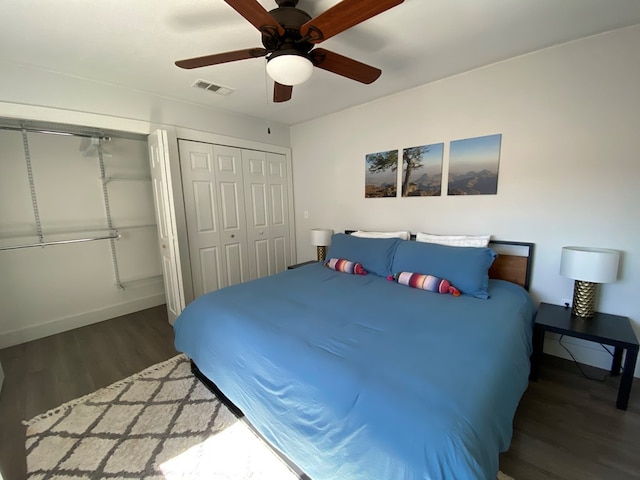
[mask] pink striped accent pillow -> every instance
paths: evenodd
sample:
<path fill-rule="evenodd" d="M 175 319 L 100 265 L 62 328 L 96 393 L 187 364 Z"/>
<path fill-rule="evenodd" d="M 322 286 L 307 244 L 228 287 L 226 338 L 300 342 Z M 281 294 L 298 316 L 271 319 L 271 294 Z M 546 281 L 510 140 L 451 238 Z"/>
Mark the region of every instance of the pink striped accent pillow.
<path fill-rule="evenodd" d="M 419 289 L 445 294 L 449 293 L 455 296 L 460 296 L 460 291 L 447 280 L 430 275 L 408 272 L 400 272 L 388 277 L 388 280 L 395 281 L 400 284 Z"/>
<path fill-rule="evenodd" d="M 362 275 L 366 275 L 367 273 L 360 263 L 350 261 L 345 259 L 341 259 L 331 258 L 324 265 L 336 271 L 352 274 Z"/>

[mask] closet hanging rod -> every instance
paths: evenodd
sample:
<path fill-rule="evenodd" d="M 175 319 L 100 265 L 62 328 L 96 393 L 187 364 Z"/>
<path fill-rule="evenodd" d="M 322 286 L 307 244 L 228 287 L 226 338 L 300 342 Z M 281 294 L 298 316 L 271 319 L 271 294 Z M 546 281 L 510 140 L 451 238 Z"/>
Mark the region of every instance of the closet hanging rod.
<path fill-rule="evenodd" d="M 111 138 L 102 134 L 88 134 L 71 132 L 67 132 L 62 130 L 48 129 L 44 128 L 24 127 L 17 127 L 0 125 L 0 130 L 23 131 L 46 134 L 69 136 L 72 136 L 84 138 L 100 138 L 108 141 Z"/>
<path fill-rule="evenodd" d="M 116 233 L 112 235 L 93 237 L 74 239 L 60 240 L 56 241 L 44 242 L 40 242 L 31 244 L 27 244 L 6 246 L 0 246 L 0 251 L 26 248 L 39 247 L 43 247 L 47 246 L 65 244 L 80 243 L 94 241 L 99 240 L 116 239 L 120 239 L 121 237 L 120 233 Z"/>

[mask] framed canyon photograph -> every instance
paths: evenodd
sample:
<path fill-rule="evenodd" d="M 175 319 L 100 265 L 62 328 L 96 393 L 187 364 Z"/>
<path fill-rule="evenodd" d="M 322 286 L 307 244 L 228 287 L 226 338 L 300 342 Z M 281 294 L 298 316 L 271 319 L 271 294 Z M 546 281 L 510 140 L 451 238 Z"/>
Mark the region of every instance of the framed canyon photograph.
<path fill-rule="evenodd" d="M 403 197 L 418 196 L 437 196 L 441 195 L 442 182 L 442 168 L 444 144 L 440 143 L 437 144 L 425 145 L 414 147 L 404 148 L 402 161 L 403 169 L 401 181 L 402 183 L 401 193 Z"/>
<path fill-rule="evenodd" d="M 365 157 L 366 170 L 365 171 L 365 198 L 397 197 L 397 184 L 398 152 L 396 149 L 387 151 L 367 154 Z"/>
<path fill-rule="evenodd" d="M 484 195 L 497 194 L 498 175 L 501 141 L 501 134 L 485 136 L 453 141 L 450 143 L 448 189 L 448 195 Z"/>

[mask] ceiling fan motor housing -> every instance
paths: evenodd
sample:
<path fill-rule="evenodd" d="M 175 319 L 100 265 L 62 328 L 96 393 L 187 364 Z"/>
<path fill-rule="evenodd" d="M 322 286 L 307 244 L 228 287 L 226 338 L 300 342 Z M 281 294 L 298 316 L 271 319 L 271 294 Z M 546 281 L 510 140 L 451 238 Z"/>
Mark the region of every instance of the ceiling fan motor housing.
<path fill-rule="evenodd" d="M 311 51 L 314 46 L 311 42 L 304 41 L 300 32 L 300 27 L 309 21 L 312 17 L 302 10 L 295 8 L 297 1 L 292 1 L 282 0 L 277 2 L 279 7 L 269 12 L 272 17 L 284 28 L 285 32 L 282 36 L 271 30 L 262 31 L 262 42 L 266 50 L 270 52 L 276 52 L 284 50 L 294 50 L 306 56 Z"/>

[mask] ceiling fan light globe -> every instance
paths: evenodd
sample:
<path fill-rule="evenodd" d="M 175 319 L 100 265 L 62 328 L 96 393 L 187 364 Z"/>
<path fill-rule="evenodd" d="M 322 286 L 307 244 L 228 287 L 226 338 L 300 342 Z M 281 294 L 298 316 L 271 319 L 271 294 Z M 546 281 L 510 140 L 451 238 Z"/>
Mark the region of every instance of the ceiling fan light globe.
<path fill-rule="evenodd" d="M 305 82 L 311 77 L 313 70 L 313 63 L 306 57 L 296 54 L 288 54 L 275 56 L 268 60 L 266 68 L 268 74 L 274 81 L 283 85 L 291 86 L 298 85 Z"/>

